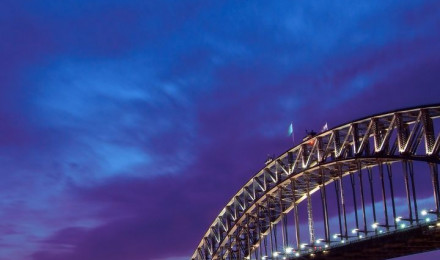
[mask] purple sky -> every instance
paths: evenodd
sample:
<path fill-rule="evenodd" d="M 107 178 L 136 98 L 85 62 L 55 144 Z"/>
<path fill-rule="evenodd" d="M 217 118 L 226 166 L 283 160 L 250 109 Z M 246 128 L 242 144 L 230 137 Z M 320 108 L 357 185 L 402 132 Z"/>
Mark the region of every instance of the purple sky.
<path fill-rule="evenodd" d="M 406 107 L 439 102 L 440 86 L 440 3 L 436 1 L 141 1 L 105 0 L 101 1 L 53 0 L 28 1 L 2 0 L 0 7 L 0 260 L 147 260 L 187 260 L 215 217 L 237 190 L 264 165 L 267 154 L 280 154 L 293 145 L 287 135 L 288 126 L 292 120 L 299 140 L 305 129 L 319 129 L 327 121 L 330 127 L 375 113 Z"/>

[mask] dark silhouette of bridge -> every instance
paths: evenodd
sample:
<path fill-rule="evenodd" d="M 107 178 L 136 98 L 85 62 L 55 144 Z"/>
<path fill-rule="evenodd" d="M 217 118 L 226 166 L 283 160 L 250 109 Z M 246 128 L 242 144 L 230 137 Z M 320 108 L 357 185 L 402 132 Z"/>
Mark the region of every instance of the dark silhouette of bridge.
<path fill-rule="evenodd" d="M 363 118 L 310 137 L 278 157 L 271 160 L 236 193 L 216 218 L 200 242 L 191 258 L 195 260 L 225 259 L 384 259 L 433 250 L 440 248 L 440 193 L 438 175 L 440 140 L 440 105 L 432 105 L 390 112 Z"/>

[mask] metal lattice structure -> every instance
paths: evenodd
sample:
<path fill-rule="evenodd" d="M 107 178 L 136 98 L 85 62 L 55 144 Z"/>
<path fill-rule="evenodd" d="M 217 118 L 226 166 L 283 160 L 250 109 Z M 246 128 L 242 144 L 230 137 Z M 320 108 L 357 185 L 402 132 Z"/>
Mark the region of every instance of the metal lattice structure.
<path fill-rule="evenodd" d="M 365 118 L 325 131 L 306 140 L 271 161 L 245 184 L 226 205 L 209 228 L 192 256 L 193 260 L 224 259 L 240 259 L 291 258 L 329 249 L 337 242 L 343 242 L 378 235 L 379 227 L 383 227 L 383 232 L 388 233 L 399 229 L 399 221 L 404 221 L 410 226 L 419 225 L 422 220 L 419 212 L 415 180 L 415 163 L 428 164 L 434 209 L 428 212 L 438 218 L 440 207 L 440 194 L 438 176 L 440 141 L 439 127 L 440 105 L 433 105 L 390 112 Z M 398 161 L 402 173 L 407 209 L 405 217 L 397 216 L 393 180 L 393 167 Z M 301 221 L 300 206 L 307 211 L 306 226 Z M 313 205 L 312 197 L 315 193 L 319 197 L 320 207 Z M 316 237 L 316 226 L 319 222 L 321 239 Z M 316 210 L 320 210 L 320 219 L 313 218 Z M 331 219 L 330 211 L 337 212 L 336 217 Z M 327 194 L 331 183 L 333 194 Z M 329 203 L 338 206 L 329 210 Z M 381 201 L 382 205 L 380 211 L 376 205 Z M 371 208 L 373 212 L 366 213 L 367 206 Z M 366 205 L 367 195 L 371 205 Z M 331 230 L 339 232 L 332 236 Z"/>

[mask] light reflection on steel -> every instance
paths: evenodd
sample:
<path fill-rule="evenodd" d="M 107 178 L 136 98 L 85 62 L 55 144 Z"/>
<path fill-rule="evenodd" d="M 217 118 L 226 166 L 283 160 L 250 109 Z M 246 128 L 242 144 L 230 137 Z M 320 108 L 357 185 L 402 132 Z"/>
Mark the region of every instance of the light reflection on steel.
<path fill-rule="evenodd" d="M 270 259 L 285 254 L 283 250 L 287 247 L 297 253 L 312 253 L 319 248 L 316 243 L 323 243 L 327 246 L 335 242 L 331 234 L 336 228 L 330 227 L 327 209 L 328 201 L 336 201 L 339 224 L 337 231 L 341 242 L 362 237 L 377 235 L 378 229 L 372 230 L 369 224 L 378 222 L 373 186 L 375 179 L 379 180 L 384 211 L 383 223 L 374 225 L 386 228 L 386 232 L 398 229 L 396 211 L 393 171 L 392 166 L 397 162 L 401 162 L 408 209 L 406 223 L 410 225 L 419 223 L 418 207 L 415 185 L 414 162 L 429 164 L 435 213 L 438 218 L 440 207 L 440 196 L 438 174 L 440 139 L 439 129 L 440 105 L 427 106 L 401 110 L 372 116 L 348 123 L 319 134 L 299 144 L 270 162 L 246 183 L 228 203 L 209 228 L 192 256 L 193 260 L 224 259 Z M 311 196 L 319 190 L 321 195 L 323 229 L 324 239 L 315 239 L 314 220 Z M 355 221 L 347 219 L 346 203 L 343 181 L 349 177 L 353 194 L 351 198 L 354 210 Z M 301 221 L 298 210 L 301 203 L 306 203 L 309 230 L 308 239 L 301 240 Z M 367 169 L 370 198 L 364 194 L 364 186 L 362 174 Z M 372 201 L 373 218 L 367 217 L 365 200 Z M 362 228 L 359 227 L 357 208 L 358 199 L 361 199 L 362 221 Z M 355 222 L 356 236 L 349 236 L 347 226 L 350 221 Z M 387 200 L 391 200 L 393 224 L 389 224 Z M 326 192 L 326 185 L 335 182 L 335 195 Z M 386 167 L 389 187 L 385 186 L 384 167 Z M 288 213 L 292 215 L 293 225 L 288 226 Z M 379 178 L 373 176 L 375 166 L 378 170 Z M 355 175 L 358 175 L 359 184 L 357 185 Z M 356 192 L 360 192 L 360 197 L 356 198 Z M 302 244 L 306 240 L 310 244 Z M 278 235 L 277 226 L 281 231 Z"/>

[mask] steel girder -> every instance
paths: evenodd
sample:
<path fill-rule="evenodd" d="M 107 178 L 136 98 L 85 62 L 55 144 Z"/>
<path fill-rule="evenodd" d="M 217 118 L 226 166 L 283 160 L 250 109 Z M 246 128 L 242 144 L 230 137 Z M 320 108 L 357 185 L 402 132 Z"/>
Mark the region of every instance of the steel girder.
<path fill-rule="evenodd" d="M 275 224 L 282 220 L 283 215 L 296 208 L 299 203 L 307 201 L 311 194 L 330 183 L 360 169 L 370 168 L 379 164 L 405 160 L 414 161 L 423 161 L 433 164 L 439 164 L 440 134 L 435 135 L 434 127 L 435 119 L 440 117 L 440 104 L 397 111 L 376 115 L 358 120 L 339 126 L 317 135 L 303 142 L 289 150 L 270 162 L 246 183 L 234 196 L 216 218 L 206 233 L 192 256 L 193 260 L 212 259 L 243 259 L 259 248 L 264 237 L 272 233 L 272 228 L 276 228 Z M 272 248 L 278 246 L 275 236 L 269 235 Z M 311 228 L 310 238 L 315 239 Z M 312 228 L 314 223 L 309 223 Z"/>

